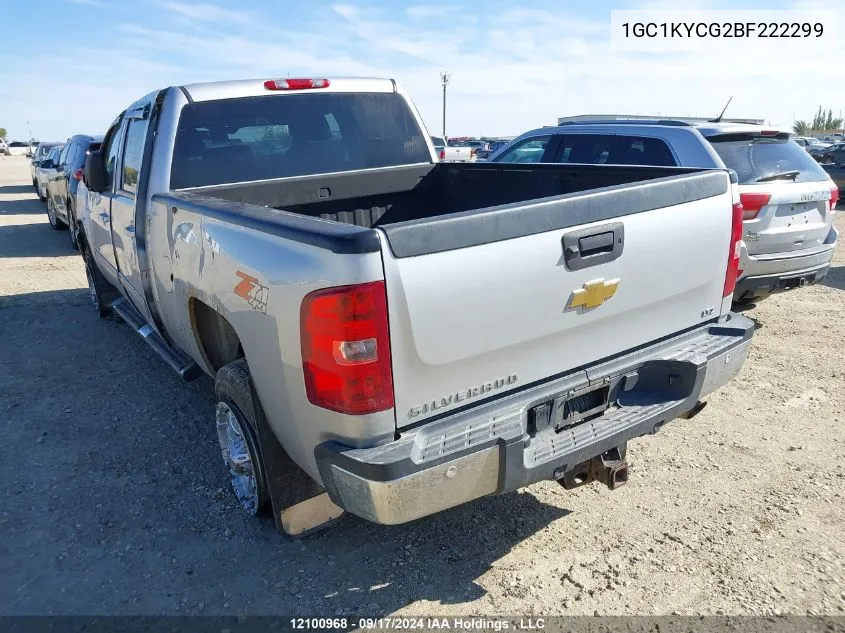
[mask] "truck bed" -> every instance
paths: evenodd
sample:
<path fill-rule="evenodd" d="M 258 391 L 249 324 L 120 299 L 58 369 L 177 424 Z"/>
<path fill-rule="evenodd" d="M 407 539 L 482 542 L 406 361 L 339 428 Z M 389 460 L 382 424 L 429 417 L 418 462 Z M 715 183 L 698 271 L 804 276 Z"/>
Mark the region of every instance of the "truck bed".
<path fill-rule="evenodd" d="M 595 216 L 594 202 L 580 200 L 578 194 L 605 190 L 617 203 L 622 195 L 625 199 L 625 212 L 608 200 L 611 216 L 691 201 L 714 194 L 705 183 L 722 185 L 723 178 L 708 179 L 701 169 L 668 167 L 587 165 L 512 165 L 497 163 L 465 164 L 440 163 L 362 172 L 342 173 L 194 188 L 175 193 L 179 201 L 203 205 L 205 210 L 234 215 L 258 228 L 255 223 L 347 237 L 356 242 L 367 242 L 365 235 L 296 220 L 295 215 L 316 218 L 367 229 L 383 228 L 395 255 L 401 257 L 470 245 L 483 235 L 496 241 L 543 230 L 572 226 L 587 221 L 586 215 Z M 551 217 L 549 209 L 535 206 L 519 217 L 508 213 L 515 204 L 555 197 L 567 210 Z M 452 230 L 438 246 L 425 236 L 431 226 L 428 221 L 454 214 Z M 646 189 L 629 190 L 624 185 L 636 186 L 649 181 L 654 185 Z M 283 212 L 260 211 L 258 206 Z M 688 180 L 675 178 L 684 175 L 693 175 Z M 485 229 L 478 226 L 483 214 Z"/>

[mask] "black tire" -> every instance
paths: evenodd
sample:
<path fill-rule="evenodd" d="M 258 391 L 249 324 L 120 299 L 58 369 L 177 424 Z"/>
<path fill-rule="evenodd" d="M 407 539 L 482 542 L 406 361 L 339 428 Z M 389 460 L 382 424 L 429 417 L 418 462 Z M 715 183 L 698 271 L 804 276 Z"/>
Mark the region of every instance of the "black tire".
<path fill-rule="evenodd" d="M 38 190 L 38 186 L 37 181 L 34 177 L 32 180 L 33 187 L 36 189 L 36 193 Z"/>
<path fill-rule="evenodd" d="M 48 194 L 47 201 L 47 215 L 49 224 L 53 230 L 64 230 L 68 228 L 67 224 L 60 219 L 59 219 L 55 210 L 55 206 L 52 201 L 51 197 Z"/>
<path fill-rule="evenodd" d="M 42 194 L 40 186 L 39 186 L 36 181 L 36 190 L 38 197 L 42 202 L 46 202 L 47 198 L 44 196 Z"/>
<path fill-rule="evenodd" d="M 234 415 L 239 426 L 239 436 L 243 438 L 251 460 L 251 472 L 255 480 L 255 498 L 244 499 L 243 490 L 239 493 L 235 485 L 235 471 L 229 461 L 225 461 L 230 473 L 230 477 L 235 494 L 245 511 L 254 516 L 263 515 L 269 507 L 270 496 L 266 478 L 266 471 L 260 449 L 255 413 L 251 392 L 249 367 L 243 358 L 225 365 L 217 372 L 215 380 L 215 393 L 217 401 L 216 418 L 218 429 L 218 438 L 223 453 L 223 440 L 219 437 L 223 404 Z M 224 452 L 224 461 L 228 454 Z"/>
<path fill-rule="evenodd" d="M 68 225 L 71 247 L 75 250 L 79 250 L 78 231 L 78 226 L 74 210 L 71 202 L 71 198 L 69 198 L 66 204 L 68 219 Z"/>
<path fill-rule="evenodd" d="M 88 282 L 89 290 L 92 306 L 101 318 L 107 318 L 111 311 L 111 303 L 117 298 L 118 294 L 114 287 L 109 284 L 100 271 L 95 262 L 89 248 L 83 246 L 82 253 Z"/>

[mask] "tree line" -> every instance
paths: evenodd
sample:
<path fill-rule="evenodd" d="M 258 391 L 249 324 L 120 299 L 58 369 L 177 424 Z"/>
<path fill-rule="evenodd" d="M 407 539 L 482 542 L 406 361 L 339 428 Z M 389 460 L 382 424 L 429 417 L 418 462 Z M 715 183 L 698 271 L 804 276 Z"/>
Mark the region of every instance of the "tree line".
<path fill-rule="evenodd" d="M 819 106 L 815 116 L 811 122 L 800 120 L 796 121 L 793 125 L 793 131 L 797 134 L 801 135 L 813 131 L 837 131 L 842 129 L 843 118 L 834 118 L 832 109 L 824 110 L 823 106 Z"/>

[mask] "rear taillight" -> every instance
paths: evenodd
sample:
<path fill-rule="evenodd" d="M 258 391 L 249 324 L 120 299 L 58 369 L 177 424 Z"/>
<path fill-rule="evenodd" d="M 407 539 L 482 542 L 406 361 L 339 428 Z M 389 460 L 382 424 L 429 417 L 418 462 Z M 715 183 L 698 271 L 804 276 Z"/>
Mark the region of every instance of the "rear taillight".
<path fill-rule="evenodd" d="M 440 150 L 439 155 L 439 159 L 441 160 L 445 160 L 446 156 L 445 148 L 444 150 Z"/>
<path fill-rule="evenodd" d="M 831 189 L 830 208 L 831 211 L 834 211 L 839 198 L 839 188 L 835 186 Z"/>
<path fill-rule="evenodd" d="M 312 292 L 303 299 L 300 315 L 301 350 L 307 397 L 313 405 L 343 413 L 356 415 L 369 414 L 393 408 L 394 402 L 386 294 L 384 281 L 332 288 Z"/>
<path fill-rule="evenodd" d="M 743 219 L 748 220 L 756 218 L 762 208 L 768 204 L 772 194 L 766 193 L 742 193 L 740 196 L 741 203 L 744 210 Z"/>
<path fill-rule="evenodd" d="M 75 170 L 72 175 L 72 176 L 75 180 L 80 181 L 83 179 L 83 169 L 79 169 Z"/>
<path fill-rule="evenodd" d="M 330 86 L 330 81 L 326 79 L 300 78 L 287 78 L 289 79 L 269 80 L 264 82 L 265 89 L 270 90 L 296 90 L 309 89 L 326 88 Z"/>
<path fill-rule="evenodd" d="M 732 219 L 731 239 L 729 247 L 728 259 L 723 291 L 723 297 L 727 297 L 733 293 L 735 288 L 737 279 L 741 271 L 739 270 L 741 245 L 743 230 L 743 222 L 744 210 L 742 202 L 733 204 Z"/>

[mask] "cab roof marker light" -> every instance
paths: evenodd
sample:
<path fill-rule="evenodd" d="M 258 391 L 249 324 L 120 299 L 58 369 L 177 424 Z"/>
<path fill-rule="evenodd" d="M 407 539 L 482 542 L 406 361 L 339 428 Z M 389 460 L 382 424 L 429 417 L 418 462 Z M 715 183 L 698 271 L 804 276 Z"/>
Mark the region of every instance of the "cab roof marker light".
<path fill-rule="evenodd" d="M 268 80 L 263 83 L 266 90 L 294 90 L 311 89 L 326 88 L 330 86 L 330 80 L 323 78 L 318 79 L 314 78 L 289 78 L 285 79 Z"/>

